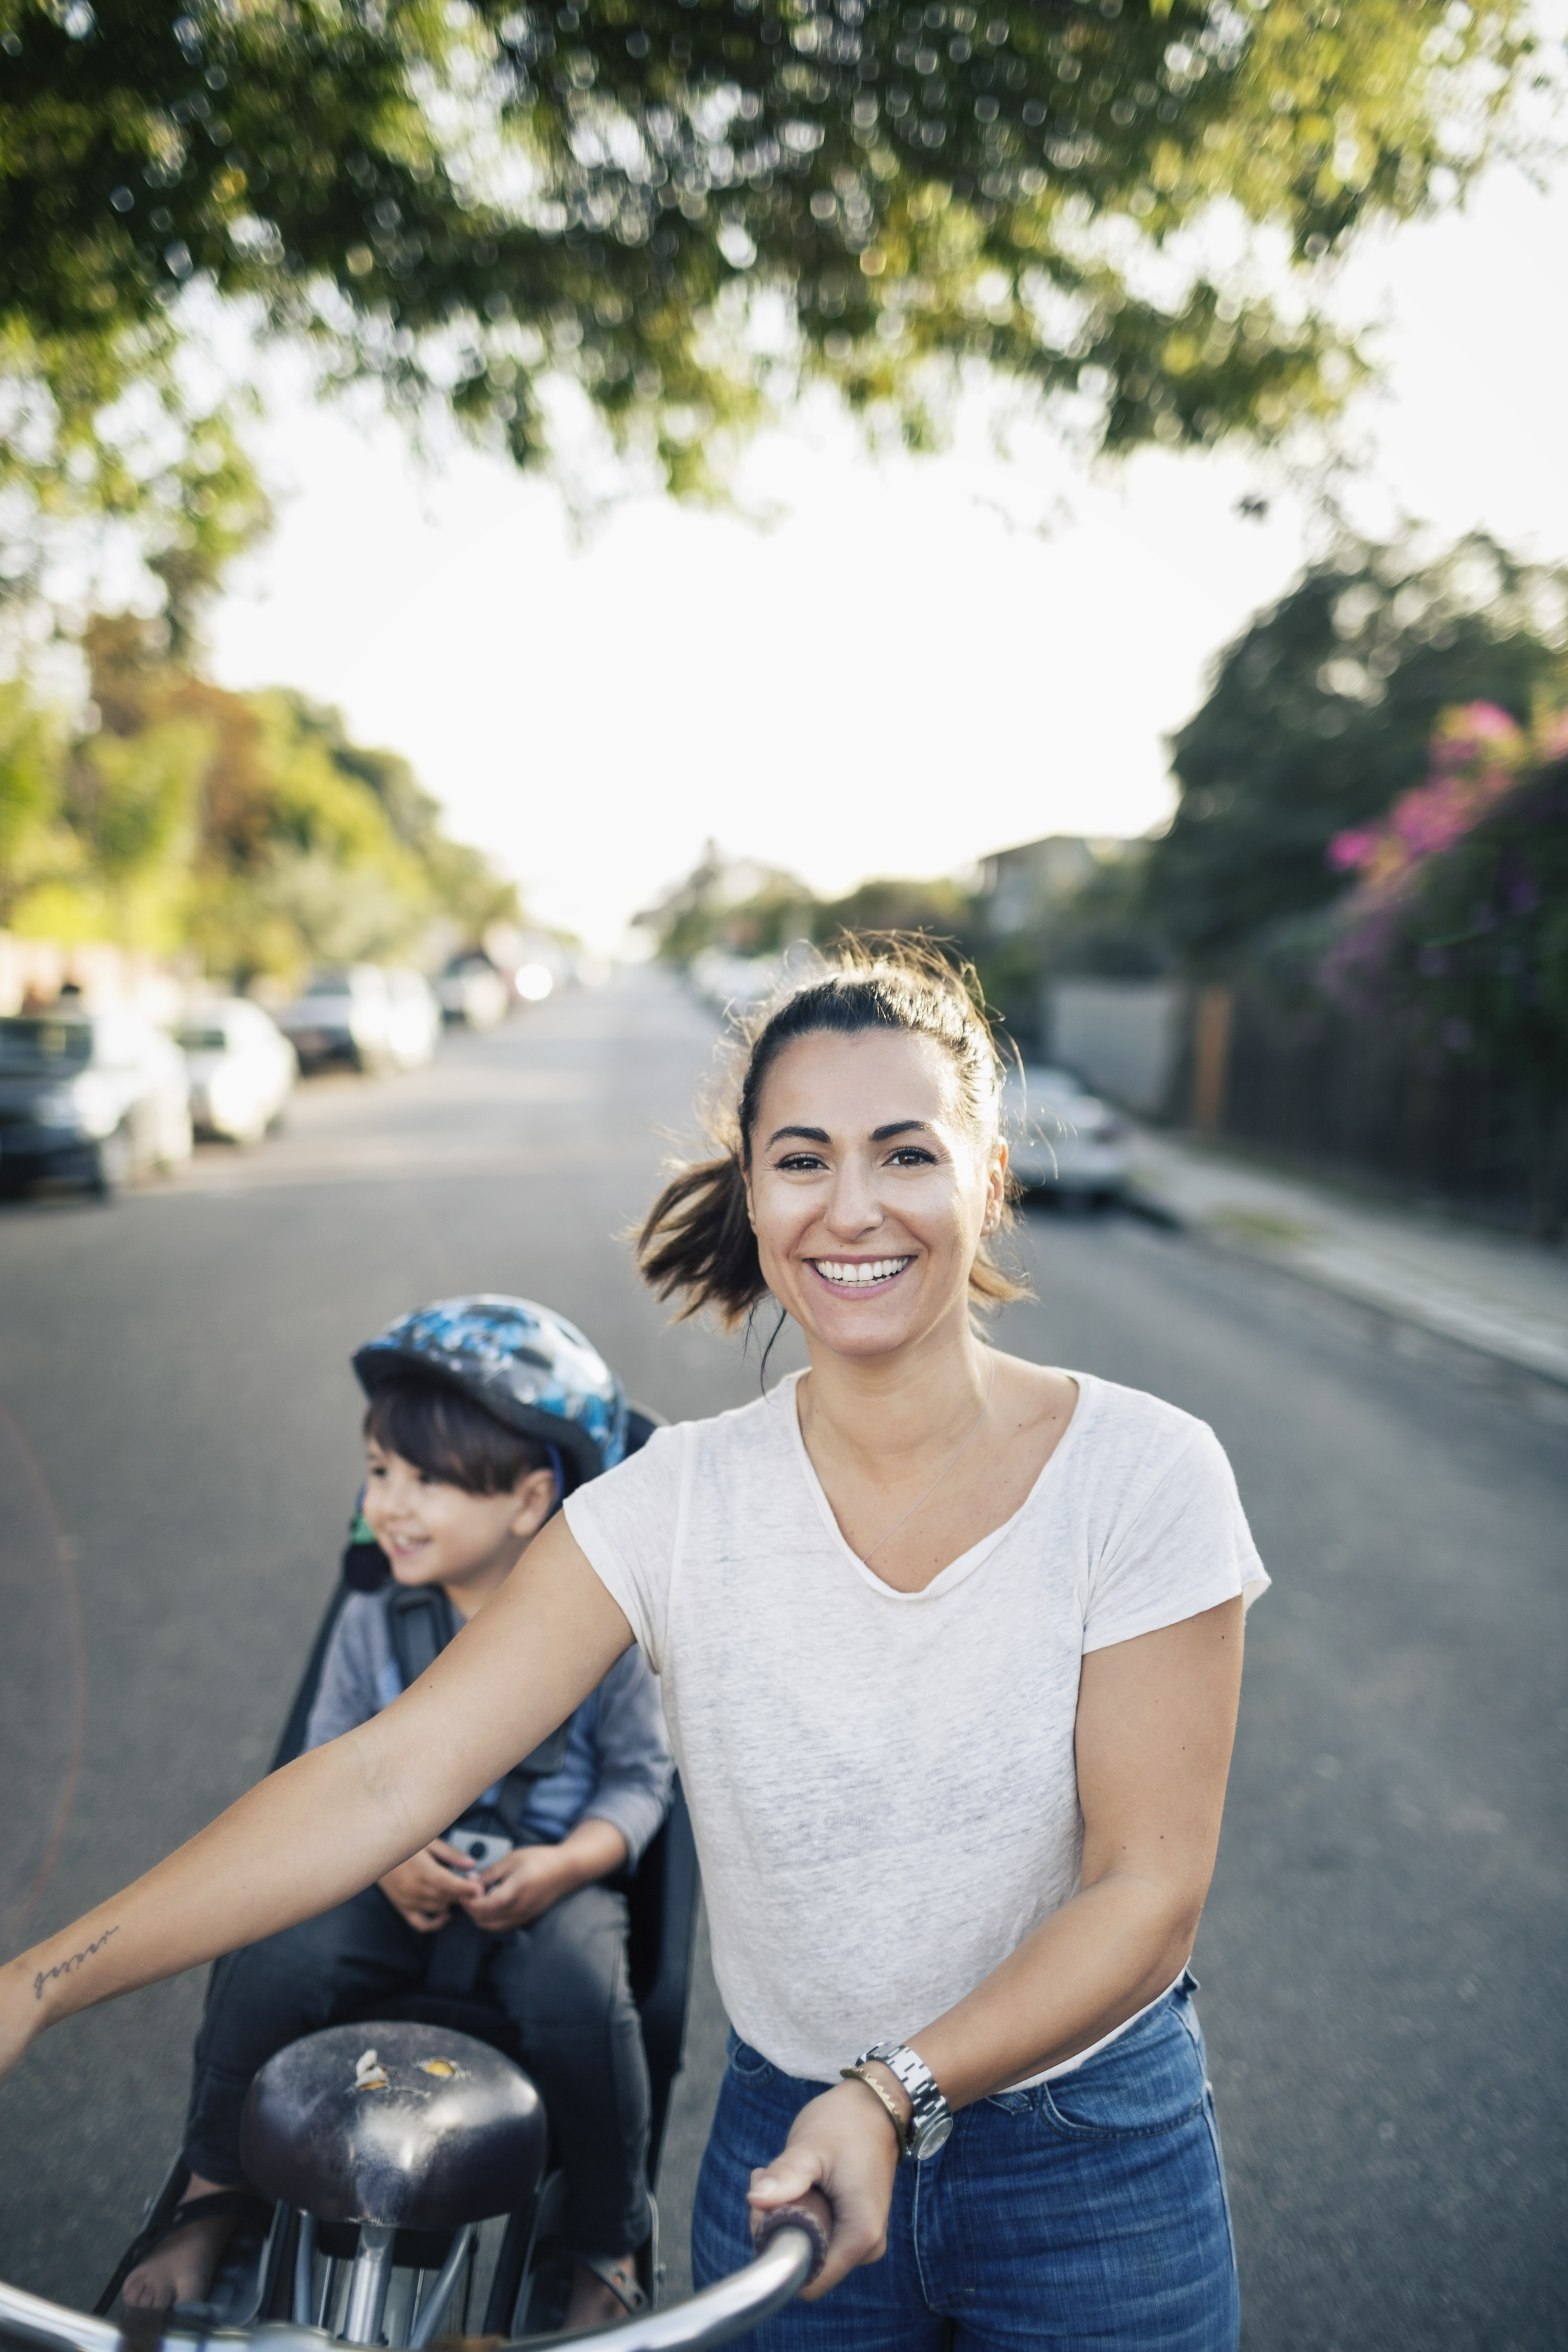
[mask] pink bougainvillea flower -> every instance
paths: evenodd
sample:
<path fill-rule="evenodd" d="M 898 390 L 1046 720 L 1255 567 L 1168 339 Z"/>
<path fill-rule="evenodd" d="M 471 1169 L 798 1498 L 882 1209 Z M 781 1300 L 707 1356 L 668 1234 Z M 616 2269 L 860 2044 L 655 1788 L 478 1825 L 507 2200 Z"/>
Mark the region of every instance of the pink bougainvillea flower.
<path fill-rule="evenodd" d="M 1381 822 L 1347 829 L 1331 837 L 1326 855 L 1331 869 L 1361 877 L 1340 908 L 1338 934 L 1320 967 L 1320 978 L 1329 992 L 1348 1003 L 1368 1002 L 1398 933 L 1402 912 L 1419 888 L 1424 866 L 1451 851 L 1537 767 L 1568 754 L 1568 711 L 1552 712 L 1529 734 L 1499 705 L 1479 702 L 1444 712 L 1433 735 L 1428 782 L 1403 793 Z"/>

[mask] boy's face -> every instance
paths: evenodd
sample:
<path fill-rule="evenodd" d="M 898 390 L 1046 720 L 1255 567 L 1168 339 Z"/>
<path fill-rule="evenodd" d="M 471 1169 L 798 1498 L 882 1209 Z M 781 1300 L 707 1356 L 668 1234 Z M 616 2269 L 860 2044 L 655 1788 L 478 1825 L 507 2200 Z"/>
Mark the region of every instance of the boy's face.
<path fill-rule="evenodd" d="M 549 1471 L 526 1474 L 512 1491 L 480 1496 L 429 1475 L 373 1439 L 366 1441 L 367 1480 L 363 1507 L 366 1519 L 389 1560 L 397 1582 L 412 1586 L 437 1583 L 450 1590 L 455 1601 L 483 1599 L 507 1574 L 551 1510 L 555 1498 L 554 1478 Z"/>

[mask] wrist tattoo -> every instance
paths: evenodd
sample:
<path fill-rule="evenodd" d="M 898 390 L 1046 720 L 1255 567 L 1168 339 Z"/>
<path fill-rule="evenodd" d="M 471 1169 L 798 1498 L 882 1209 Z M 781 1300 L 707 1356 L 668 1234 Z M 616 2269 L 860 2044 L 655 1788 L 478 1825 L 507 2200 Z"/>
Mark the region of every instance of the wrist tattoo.
<path fill-rule="evenodd" d="M 52 1967 L 37 1972 L 34 1980 L 35 1999 L 41 2000 L 46 1986 L 54 1980 L 67 1976 L 78 1969 L 91 1957 L 98 1952 L 119 1929 L 117 1926 L 111 1926 L 93 1942 L 79 1951 Z"/>

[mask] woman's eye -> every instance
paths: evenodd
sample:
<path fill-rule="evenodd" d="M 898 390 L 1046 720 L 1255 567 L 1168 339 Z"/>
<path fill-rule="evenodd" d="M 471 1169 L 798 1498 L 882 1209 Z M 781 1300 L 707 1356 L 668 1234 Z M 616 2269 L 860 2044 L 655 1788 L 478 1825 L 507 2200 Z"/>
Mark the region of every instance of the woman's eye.
<path fill-rule="evenodd" d="M 896 1166 L 912 1167 L 936 1165 L 935 1155 L 918 1147 L 903 1147 L 891 1155 L 889 1164 Z"/>
<path fill-rule="evenodd" d="M 782 1172 L 810 1172 L 820 1169 L 826 1164 L 816 1154 L 791 1154 L 775 1164 Z"/>

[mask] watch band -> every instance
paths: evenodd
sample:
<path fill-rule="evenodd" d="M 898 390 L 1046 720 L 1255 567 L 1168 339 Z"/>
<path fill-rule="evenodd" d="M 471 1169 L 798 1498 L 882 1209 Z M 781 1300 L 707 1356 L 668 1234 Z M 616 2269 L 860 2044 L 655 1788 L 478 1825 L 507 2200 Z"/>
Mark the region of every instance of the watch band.
<path fill-rule="evenodd" d="M 905 2155 L 918 2162 L 934 2154 L 945 2142 L 952 2128 L 953 2119 L 939 2084 L 922 2060 L 907 2046 L 889 2043 L 872 2046 L 856 2061 L 854 2072 L 874 2061 L 889 2068 L 910 2099 L 912 2114 L 906 2136 Z"/>

